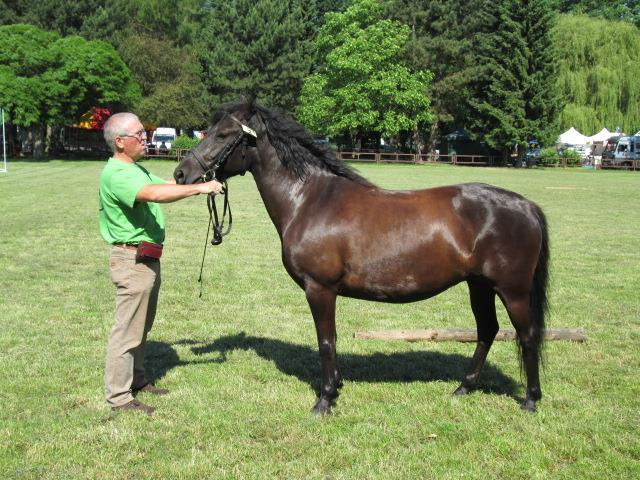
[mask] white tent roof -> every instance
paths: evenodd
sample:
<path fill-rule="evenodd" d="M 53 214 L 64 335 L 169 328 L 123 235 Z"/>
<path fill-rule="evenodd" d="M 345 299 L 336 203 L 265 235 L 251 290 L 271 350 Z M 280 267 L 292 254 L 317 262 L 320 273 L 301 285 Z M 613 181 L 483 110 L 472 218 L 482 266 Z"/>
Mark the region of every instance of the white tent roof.
<path fill-rule="evenodd" d="M 559 136 L 556 143 L 571 145 L 585 145 L 590 138 L 586 136 L 577 131 L 573 126 L 571 128 Z"/>
<path fill-rule="evenodd" d="M 613 135 L 607 128 L 603 128 L 601 131 L 589 137 L 589 141 L 594 142 L 603 142 L 607 140 Z"/>

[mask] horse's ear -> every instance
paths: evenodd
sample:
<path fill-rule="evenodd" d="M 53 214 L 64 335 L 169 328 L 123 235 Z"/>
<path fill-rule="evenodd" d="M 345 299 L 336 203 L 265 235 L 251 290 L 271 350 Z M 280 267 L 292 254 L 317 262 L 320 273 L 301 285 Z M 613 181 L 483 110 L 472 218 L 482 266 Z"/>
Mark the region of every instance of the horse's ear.
<path fill-rule="evenodd" d="M 247 103 L 248 109 L 250 114 L 255 114 L 256 112 L 256 100 L 257 96 L 255 93 L 251 93 L 247 98 Z"/>

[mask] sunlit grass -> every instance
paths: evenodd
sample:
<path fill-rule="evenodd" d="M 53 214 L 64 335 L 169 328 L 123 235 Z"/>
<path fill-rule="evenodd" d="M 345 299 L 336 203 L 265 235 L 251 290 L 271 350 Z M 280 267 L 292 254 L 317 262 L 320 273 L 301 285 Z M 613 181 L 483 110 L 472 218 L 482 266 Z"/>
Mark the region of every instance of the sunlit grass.
<path fill-rule="evenodd" d="M 482 380 L 483 390 L 464 398 L 452 398 L 474 346 L 454 343 L 408 343 L 358 340 L 352 337 L 357 330 L 474 327 L 466 286 L 460 285 L 431 300 L 407 305 L 388 305 L 340 298 L 338 304 L 339 359 L 346 382 L 332 417 L 317 420 L 310 413 L 319 379 L 319 364 L 313 323 L 304 296 L 282 268 L 279 242 L 250 175 L 230 180 L 235 227 L 221 246 L 208 249 L 201 300 L 197 281 L 208 218 L 203 198 L 193 198 L 164 207 L 168 227 L 159 315 L 150 338 L 148 365 L 158 384 L 171 390 L 169 397 L 143 399 L 159 407 L 152 419 L 133 413 L 113 416 L 104 403 L 102 391 L 105 346 L 113 315 L 114 291 L 107 274 L 108 248 L 99 236 L 97 221 L 97 179 L 104 162 L 9 163 L 9 173 L 0 174 L 0 478 L 381 478 L 632 478 L 640 472 L 638 352 L 640 337 L 640 175 L 633 172 L 599 172 L 580 170 L 524 170 L 427 166 L 355 165 L 365 176 L 384 188 L 417 188 L 479 180 L 517 191 L 540 204 L 549 218 L 552 250 L 549 327 L 584 327 L 590 340 L 585 344 L 563 342 L 547 343 L 542 402 L 536 415 L 521 412 L 516 398 L 524 394 L 514 344 L 500 341 L 494 345 Z M 168 176 L 176 164 L 169 162 L 144 162 L 153 173 Z M 500 326 L 509 326 L 504 310 L 499 307 Z"/>

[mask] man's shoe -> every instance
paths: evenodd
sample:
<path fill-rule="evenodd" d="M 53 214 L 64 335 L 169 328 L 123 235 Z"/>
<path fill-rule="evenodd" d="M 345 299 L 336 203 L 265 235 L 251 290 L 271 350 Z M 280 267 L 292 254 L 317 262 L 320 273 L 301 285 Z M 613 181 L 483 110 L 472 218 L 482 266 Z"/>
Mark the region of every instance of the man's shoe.
<path fill-rule="evenodd" d="M 169 393 L 169 389 L 165 389 L 159 388 L 150 383 L 149 383 L 138 389 L 134 389 L 134 393 L 142 392 L 149 393 L 151 394 L 160 396 L 165 395 Z"/>
<path fill-rule="evenodd" d="M 131 410 L 135 410 L 143 412 L 149 415 L 153 414 L 155 408 L 149 405 L 147 405 L 134 399 L 127 403 L 120 406 L 112 407 L 112 410 L 117 411 Z"/>

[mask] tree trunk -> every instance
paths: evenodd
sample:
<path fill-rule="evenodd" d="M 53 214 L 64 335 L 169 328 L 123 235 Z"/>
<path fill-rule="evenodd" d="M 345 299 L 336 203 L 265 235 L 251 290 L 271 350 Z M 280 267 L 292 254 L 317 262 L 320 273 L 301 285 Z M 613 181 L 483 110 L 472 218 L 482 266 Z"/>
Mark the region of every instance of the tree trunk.
<path fill-rule="evenodd" d="M 34 158 L 43 158 L 45 155 L 46 126 L 47 125 L 36 124 L 29 128 L 29 136 L 32 143 L 33 149 L 32 148 Z"/>

